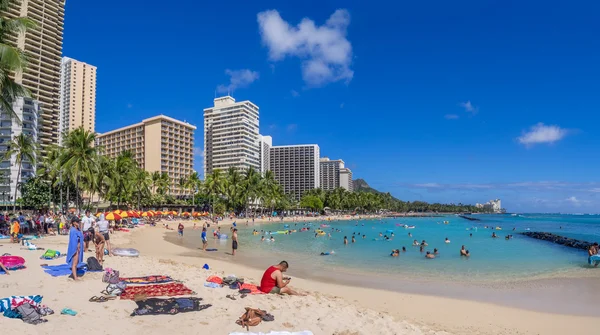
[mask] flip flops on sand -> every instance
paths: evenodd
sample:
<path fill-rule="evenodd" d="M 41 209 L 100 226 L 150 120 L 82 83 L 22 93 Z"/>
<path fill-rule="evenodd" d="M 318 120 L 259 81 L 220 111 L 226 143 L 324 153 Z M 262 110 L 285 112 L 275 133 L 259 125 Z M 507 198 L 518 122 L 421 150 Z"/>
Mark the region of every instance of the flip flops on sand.
<path fill-rule="evenodd" d="M 116 297 L 112 296 L 104 296 L 96 297 L 98 296 L 94 296 L 89 299 L 90 302 L 96 302 L 100 303 L 105 302 L 107 301 L 116 299 Z"/>

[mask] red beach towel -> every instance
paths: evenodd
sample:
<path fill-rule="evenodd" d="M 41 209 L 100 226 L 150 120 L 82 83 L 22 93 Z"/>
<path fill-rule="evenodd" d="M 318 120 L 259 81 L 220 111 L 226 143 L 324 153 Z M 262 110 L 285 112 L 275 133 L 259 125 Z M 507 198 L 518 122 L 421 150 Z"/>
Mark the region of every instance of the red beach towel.
<path fill-rule="evenodd" d="M 127 300 L 133 300 L 136 295 L 145 295 L 146 297 L 165 296 L 172 296 L 191 295 L 196 293 L 181 283 L 170 283 L 172 284 L 152 285 L 134 286 L 130 286 L 126 287 L 125 291 L 121 294 L 120 298 Z"/>
<path fill-rule="evenodd" d="M 247 289 L 251 290 L 251 293 L 249 294 L 266 294 L 260 290 L 259 290 L 258 286 L 251 284 L 245 283 L 241 285 L 240 290 Z"/>
<path fill-rule="evenodd" d="M 222 278 L 217 276 L 209 276 L 206 281 L 209 282 L 215 283 L 221 285 L 223 282 Z"/>

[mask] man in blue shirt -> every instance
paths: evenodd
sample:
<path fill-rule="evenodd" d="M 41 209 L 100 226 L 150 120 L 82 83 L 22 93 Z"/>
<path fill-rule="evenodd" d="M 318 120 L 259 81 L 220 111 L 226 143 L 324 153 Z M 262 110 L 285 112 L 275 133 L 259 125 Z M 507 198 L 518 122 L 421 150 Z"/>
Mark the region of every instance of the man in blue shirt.
<path fill-rule="evenodd" d="M 202 230 L 201 236 L 203 245 L 202 251 L 206 251 L 207 243 L 208 243 L 207 238 L 206 228 L 204 227 Z"/>

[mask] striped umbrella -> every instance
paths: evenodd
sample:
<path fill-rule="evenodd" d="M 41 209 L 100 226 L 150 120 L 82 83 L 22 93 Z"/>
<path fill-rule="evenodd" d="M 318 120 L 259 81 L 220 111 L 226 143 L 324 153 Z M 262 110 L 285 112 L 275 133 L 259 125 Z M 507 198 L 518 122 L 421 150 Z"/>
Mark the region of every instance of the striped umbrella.
<path fill-rule="evenodd" d="M 105 219 L 110 221 L 121 220 L 122 218 L 122 216 L 114 212 L 110 212 L 112 213 L 108 213 L 105 217 Z"/>

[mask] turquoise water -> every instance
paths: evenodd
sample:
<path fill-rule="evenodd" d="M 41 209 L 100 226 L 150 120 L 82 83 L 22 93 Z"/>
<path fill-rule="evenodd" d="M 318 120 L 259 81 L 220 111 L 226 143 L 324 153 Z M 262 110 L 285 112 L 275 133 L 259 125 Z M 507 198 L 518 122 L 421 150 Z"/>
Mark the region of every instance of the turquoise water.
<path fill-rule="evenodd" d="M 401 218 L 393 219 L 325 222 L 331 227 L 322 229 L 331 234 L 331 238 L 324 236 L 315 237 L 314 231 L 324 222 L 315 221 L 311 224 L 287 222 L 289 229 L 298 229 L 297 233 L 286 235 L 273 235 L 275 242 L 260 242 L 263 234 L 252 235 L 253 229 L 267 231 L 283 230 L 283 223 L 243 226 L 239 224 L 240 251 L 253 250 L 262 255 L 271 254 L 284 258 L 300 267 L 319 273 L 330 269 L 387 274 L 401 274 L 408 278 L 474 280 L 485 280 L 525 279 L 561 276 L 573 276 L 598 270 L 587 268 L 587 252 L 528 238 L 517 233 L 525 230 L 550 232 L 593 242 L 600 241 L 600 216 L 572 215 L 522 214 L 518 216 L 504 215 L 476 215 L 482 221 L 470 221 L 454 216 L 427 218 Z M 440 252 L 434 260 L 428 259 L 412 243 L 415 239 L 419 241 L 426 240 L 428 244 L 424 251 L 432 251 L 436 247 Z M 471 258 L 460 257 L 459 250 L 463 244 L 471 252 Z M 397 257 L 390 257 L 391 249 L 402 249 L 403 245 L 408 250 Z M 387 230 L 393 230 L 395 236 L 389 241 L 380 240 L 379 233 L 391 236 Z M 319 256 L 321 252 L 332 251 L 336 253 L 329 256 Z M 300 232 L 301 227 L 311 227 L 311 232 Z M 506 234 L 514 234 L 514 239 L 504 240 Z M 349 244 L 343 245 L 343 237 L 348 236 Z M 404 229 L 405 225 L 414 225 L 415 229 Z M 356 237 L 356 243 L 349 242 L 354 233 Z M 484 227 L 502 227 L 502 231 Z M 500 238 L 490 238 L 494 231 Z M 446 237 L 452 243 L 444 243 Z"/>

